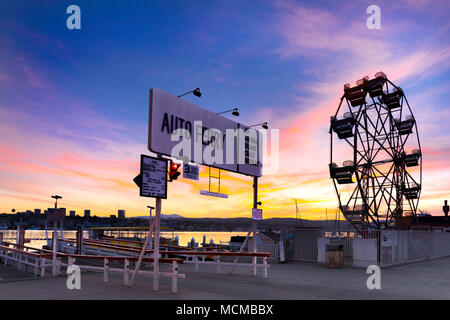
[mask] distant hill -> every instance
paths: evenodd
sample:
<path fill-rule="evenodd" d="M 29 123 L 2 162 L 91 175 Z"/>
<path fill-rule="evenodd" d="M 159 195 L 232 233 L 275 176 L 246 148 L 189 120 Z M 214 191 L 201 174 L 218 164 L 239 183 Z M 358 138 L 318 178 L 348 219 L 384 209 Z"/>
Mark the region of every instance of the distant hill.
<path fill-rule="evenodd" d="M 171 214 L 165 215 L 167 214 L 161 214 L 161 219 L 175 219 L 186 218 L 182 216 L 177 214 Z M 138 216 L 134 217 L 130 217 L 133 218 L 138 218 L 149 219 L 149 216 Z"/>

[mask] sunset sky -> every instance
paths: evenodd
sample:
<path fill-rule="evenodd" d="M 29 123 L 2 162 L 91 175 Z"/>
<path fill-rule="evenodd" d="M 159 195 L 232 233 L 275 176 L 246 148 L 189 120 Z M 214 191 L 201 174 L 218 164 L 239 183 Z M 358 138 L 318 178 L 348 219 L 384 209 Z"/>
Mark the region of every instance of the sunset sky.
<path fill-rule="evenodd" d="M 91 209 L 91 215 L 107 216 L 125 208 L 128 217 L 148 214 L 145 206 L 154 204 L 154 199 L 139 197 L 139 190 L 132 180 L 139 171 L 140 154 L 150 154 L 147 148 L 149 88 L 156 87 L 176 95 L 200 87 L 203 94 L 201 98 L 189 95 L 182 98 L 215 112 L 238 107 L 241 114 L 238 121 L 249 125 L 266 121 L 280 133 L 279 172 L 261 177 L 259 187 L 264 217 L 295 217 L 294 197 L 298 199 L 302 218 L 317 219 L 334 217 L 338 201 L 328 173 L 329 151 L 329 118 L 336 110 L 345 84 L 383 70 L 391 80 L 403 88 L 417 121 L 423 153 L 423 187 L 419 208 L 441 215 L 443 201 L 450 198 L 450 2 L 425 0 L 371 1 L 284 1 L 246 0 L 196 1 L 16 1 L 0 2 L 0 212 L 52 207 L 52 194 L 62 195 L 61 205 L 82 215 L 82 209 Z M 224 173 L 220 191 L 229 194 L 229 199 L 201 196 L 198 191 L 208 189 L 208 169 L 203 168 L 199 182 L 180 179 L 168 185 L 168 200 L 163 200 L 162 213 L 194 217 L 251 217 L 252 183 L 250 177 Z M 81 9 L 81 30 L 69 30 L 66 26 L 66 7 L 76 3 Z M 378 4 L 381 9 L 381 30 L 369 30 L 366 26 L 368 4 Z"/>

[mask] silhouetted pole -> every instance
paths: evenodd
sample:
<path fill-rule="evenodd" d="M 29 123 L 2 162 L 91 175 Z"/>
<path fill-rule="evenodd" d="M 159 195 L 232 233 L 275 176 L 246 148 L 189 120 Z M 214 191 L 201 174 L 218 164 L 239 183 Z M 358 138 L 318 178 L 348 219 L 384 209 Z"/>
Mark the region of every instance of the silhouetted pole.
<path fill-rule="evenodd" d="M 155 240 L 155 244 L 153 253 L 154 265 L 153 291 L 157 291 L 159 286 L 159 264 L 160 230 L 160 222 L 161 206 L 162 202 L 161 198 L 156 198 L 156 203 L 155 208 L 156 206 L 155 219 L 156 225 Z M 160 154 L 157 158 L 161 158 Z"/>
<path fill-rule="evenodd" d="M 57 257 L 56 251 L 57 231 L 57 218 L 56 220 L 57 212 L 57 203 L 58 199 L 60 199 L 63 197 L 56 195 L 52 196 L 51 197 L 56 200 L 55 201 L 55 209 L 54 216 L 55 214 L 54 221 L 53 231 L 52 242 L 52 275 L 55 276 L 57 275 L 56 263 Z"/>
<path fill-rule="evenodd" d="M 444 201 L 443 211 L 445 215 L 445 219 L 448 219 L 449 207 L 447 200 Z"/>
<path fill-rule="evenodd" d="M 258 195 L 258 177 L 255 176 L 253 179 L 253 208 L 256 209 L 258 208 L 258 199 L 257 201 Z M 257 225 L 256 220 L 253 220 L 252 227 L 253 233 L 252 252 L 256 253 L 257 251 L 256 236 L 257 229 Z M 254 265 L 252 269 L 252 273 L 255 277 L 256 275 L 256 269 L 257 257 L 252 257 L 252 262 Z"/>

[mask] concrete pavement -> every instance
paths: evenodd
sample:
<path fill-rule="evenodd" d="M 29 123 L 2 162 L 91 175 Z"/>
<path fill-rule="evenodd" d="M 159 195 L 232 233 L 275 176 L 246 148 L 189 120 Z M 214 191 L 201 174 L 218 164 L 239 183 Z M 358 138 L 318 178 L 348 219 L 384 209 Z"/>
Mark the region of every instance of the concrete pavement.
<path fill-rule="evenodd" d="M 381 269 L 381 290 L 369 290 L 365 284 L 369 276 L 363 268 L 345 267 L 341 269 L 328 269 L 320 265 L 309 263 L 290 262 L 285 264 L 272 263 L 269 272 L 269 278 L 263 280 L 260 269 L 257 277 L 251 276 L 248 268 L 236 268 L 236 274 L 227 274 L 228 269 L 224 267 L 221 274 L 215 273 L 215 266 L 201 265 L 199 272 L 194 272 L 193 265 L 188 264 L 180 266 L 180 273 L 186 273 L 186 279 L 179 279 L 178 293 L 174 294 L 170 292 L 170 278 L 160 278 L 160 292 L 152 292 L 152 278 L 139 274 L 132 289 L 123 284 L 122 273 L 110 273 L 110 283 L 103 283 L 103 273 L 97 272 L 82 273 L 80 290 L 67 290 L 65 276 L 53 278 L 49 275 L 42 278 L 27 275 L 0 265 L 0 299 L 184 299 L 235 299 L 239 300 L 252 299 L 260 300 L 269 299 L 274 300 L 297 299 L 450 299 L 450 257 L 407 265 Z"/>

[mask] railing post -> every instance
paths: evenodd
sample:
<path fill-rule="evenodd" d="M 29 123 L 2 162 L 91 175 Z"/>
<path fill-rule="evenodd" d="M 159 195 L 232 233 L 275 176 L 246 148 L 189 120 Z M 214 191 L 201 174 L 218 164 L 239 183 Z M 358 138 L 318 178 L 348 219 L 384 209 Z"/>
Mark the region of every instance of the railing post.
<path fill-rule="evenodd" d="M 173 261 L 172 268 L 172 293 L 176 293 L 177 291 L 177 286 L 178 270 L 178 266 L 177 261 Z"/>
<path fill-rule="evenodd" d="M 54 227 L 54 230 L 52 236 L 52 252 L 52 275 L 55 276 L 57 275 L 57 263 L 56 246 L 56 233 L 55 231 L 56 227 Z"/>
<path fill-rule="evenodd" d="M 39 272 L 39 258 L 35 258 L 34 271 L 34 276 L 38 276 Z"/>
<path fill-rule="evenodd" d="M 221 261 L 220 256 L 216 256 L 217 269 L 217 273 L 220 273 L 221 271 Z"/>
<path fill-rule="evenodd" d="M 252 265 L 253 263 L 252 270 L 252 275 L 255 276 L 256 276 L 257 272 L 257 268 L 256 266 L 258 261 L 257 260 L 257 256 L 254 256 L 252 259 Z"/>
<path fill-rule="evenodd" d="M 21 253 L 19 252 L 17 252 L 17 269 L 21 271 L 23 271 L 23 267 L 22 260 L 23 258 Z"/>
<path fill-rule="evenodd" d="M 45 257 L 41 257 L 40 260 L 41 269 L 41 273 L 40 276 L 43 277 L 45 276 L 45 267 L 46 259 Z"/>
<path fill-rule="evenodd" d="M 263 278 L 267 278 L 268 277 L 268 273 L 267 270 L 268 272 L 267 268 L 268 270 L 267 265 L 267 257 L 264 257 L 263 259 L 264 269 L 263 274 Z"/>
<path fill-rule="evenodd" d="M 109 280 L 109 269 L 108 258 L 104 258 L 104 282 L 108 282 Z"/>
<path fill-rule="evenodd" d="M 198 255 L 197 257 L 195 254 L 194 259 L 195 269 L 196 273 L 199 269 Z"/>
<path fill-rule="evenodd" d="M 61 270 L 62 258 L 63 257 L 57 257 L 57 275 L 59 275 Z"/>
<path fill-rule="evenodd" d="M 129 261 L 128 259 L 124 259 L 124 284 L 127 285 L 128 285 L 129 281 Z"/>

